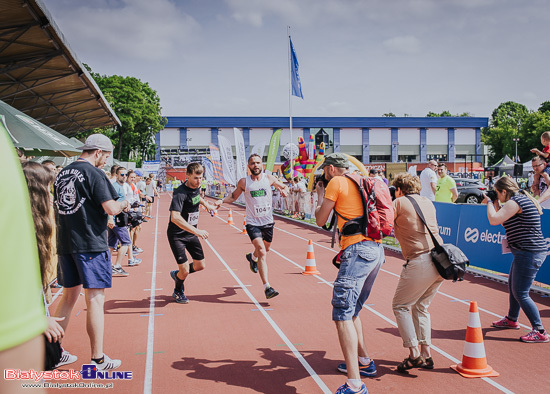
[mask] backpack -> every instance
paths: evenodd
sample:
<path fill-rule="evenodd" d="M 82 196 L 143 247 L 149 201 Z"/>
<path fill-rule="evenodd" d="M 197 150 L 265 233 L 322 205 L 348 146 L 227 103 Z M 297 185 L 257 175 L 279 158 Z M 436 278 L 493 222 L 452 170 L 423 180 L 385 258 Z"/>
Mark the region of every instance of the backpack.
<path fill-rule="evenodd" d="M 394 220 L 395 213 L 393 207 L 391 195 L 388 186 L 380 179 L 361 176 L 353 174 L 344 174 L 344 176 L 352 181 L 356 185 L 361 196 L 363 208 L 363 215 L 355 218 L 347 218 L 343 216 L 334 209 L 335 214 L 347 221 L 341 229 L 340 234 L 346 236 L 358 234 L 362 234 L 375 240 L 379 240 L 391 234 L 393 230 Z"/>

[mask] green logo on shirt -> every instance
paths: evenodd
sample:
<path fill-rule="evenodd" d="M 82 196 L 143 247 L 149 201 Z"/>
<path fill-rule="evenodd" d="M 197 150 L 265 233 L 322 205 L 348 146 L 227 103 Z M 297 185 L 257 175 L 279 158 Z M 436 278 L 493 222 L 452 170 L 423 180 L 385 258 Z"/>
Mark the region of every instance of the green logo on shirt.
<path fill-rule="evenodd" d="M 195 205 L 199 203 L 200 201 L 200 195 L 197 195 L 193 197 L 192 200 L 192 204 Z"/>
<path fill-rule="evenodd" d="M 267 193 L 266 193 L 265 189 L 259 189 L 261 190 L 250 191 L 251 197 L 261 197 L 266 196 Z"/>

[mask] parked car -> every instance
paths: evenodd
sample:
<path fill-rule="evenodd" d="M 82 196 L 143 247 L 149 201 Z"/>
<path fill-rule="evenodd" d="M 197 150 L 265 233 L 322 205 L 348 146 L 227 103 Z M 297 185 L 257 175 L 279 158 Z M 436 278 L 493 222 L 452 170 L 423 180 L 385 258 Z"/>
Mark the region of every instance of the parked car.
<path fill-rule="evenodd" d="M 457 186 L 458 196 L 456 203 L 478 204 L 482 202 L 484 198 L 483 194 L 487 192 L 487 188 L 481 181 L 477 179 L 463 178 L 452 177 L 455 181 Z"/>

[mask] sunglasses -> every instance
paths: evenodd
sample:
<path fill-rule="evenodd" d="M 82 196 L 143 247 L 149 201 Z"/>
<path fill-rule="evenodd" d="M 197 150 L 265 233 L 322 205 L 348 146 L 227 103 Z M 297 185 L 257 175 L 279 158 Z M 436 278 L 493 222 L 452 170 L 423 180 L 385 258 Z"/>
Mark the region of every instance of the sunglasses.
<path fill-rule="evenodd" d="M 127 176 L 127 173 L 120 173 L 119 175 L 125 177 L 123 176 Z"/>

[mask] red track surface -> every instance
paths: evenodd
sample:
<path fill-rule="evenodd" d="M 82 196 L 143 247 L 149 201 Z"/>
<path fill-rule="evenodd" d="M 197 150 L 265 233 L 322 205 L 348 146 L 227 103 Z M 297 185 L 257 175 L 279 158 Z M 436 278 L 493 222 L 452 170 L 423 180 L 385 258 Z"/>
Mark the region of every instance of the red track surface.
<path fill-rule="evenodd" d="M 132 381 L 112 380 L 114 393 L 152 392 L 157 393 L 309 393 L 334 392 L 347 378 L 336 370 L 337 364 L 343 361 L 331 315 L 331 282 L 337 274 L 330 261 L 336 252 L 329 250 L 329 236 L 315 229 L 277 219 L 272 250 L 268 256 L 270 283 L 281 295 L 266 301 L 259 276 L 250 271 L 244 255 L 252 249 L 248 236 L 241 234 L 244 208 L 233 206 L 234 227 L 226 224 L 227 210 L 220 210 L 220 216 L 213 218 L 202 210 L 199 227 L 209 230 L 210 239 L 203 243 L 206 259 L 206 270 L 191 275 L 186 282 L 187 306 L 172 301 L 173 282 L 168 272 L 176 268 L 166 237 L 170 195 L 161 196 L 158 217 L 143 225 L 139 245 L 146 251 L 140 256 L 144 261 L 139 267 L 123 267 L 131 273 L 129 277 L 113 278 L 113 288 L 106 292 L 104 349 L 109 356 L 122 359 L 121 371 L 133 371 Z M 378 370 L 377 378 L 363 379 L 371 393 L 401 392 L 420 393 L 477 393 L 496 392 L 537 393 L 548 392 L 549 378 L 550 344 L 525 344 L 517 341 L 528 329 L 498 331 L 489 327 L 491 322 L 507 312 L 508 295 L 506 286 L 469 275 L 463 283 L 444 283 L 431 306 L 435 370 L 415 370 L 405 375 L 395 372 L 396 365 L 407 356 L 395 325 L 391 304 L 403 260 L 396 253 L 386 252 L 386 263 L 377 279 L 365 310 L 361 313 L 367 345 Z M 468 317 L 469 299 L 478 301 L 488 362 L 501 376 L 489 379 L 465 379 L 448 367 L 461 360 Z M 82 296 L 76 306 L 63 346 L 80 359 L 66 369 L 76 369 L 89 360 L 89 344 L 85 328 L 85 304 Z M 305 263 L 308 238 L 313 240 L 319 276 L 301 276 Z M 550 299 L 534 295 L 546 327 L 550 328 Z M 528 325 L 527 319 L 522 315 L 519 322 Z"/>

